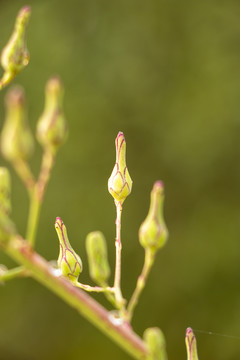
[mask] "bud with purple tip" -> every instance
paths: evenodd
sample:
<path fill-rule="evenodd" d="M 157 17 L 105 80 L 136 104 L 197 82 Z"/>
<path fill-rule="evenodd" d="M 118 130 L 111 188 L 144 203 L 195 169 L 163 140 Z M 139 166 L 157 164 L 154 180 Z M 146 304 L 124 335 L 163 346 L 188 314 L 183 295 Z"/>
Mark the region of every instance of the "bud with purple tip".
<path fill-rule="evenodd" d="M 185 339 L 187 351 L 187 360 L 198 360 L 197 347 L 196 339 L 192 329 L 189 326 L 186 331 L 186 335 Z"/>
<path fill-rule="evenodd" d="M 126 198 L 131 192 L 132 186 L 132 181 L 127 168 L 126 163 L 126 143 L 123 132 L 119 132 L 115 142 L 116 146 L 116 163 L 113 170 L 111 175 L 108 181 L 108 189 L 110 193 L 113 197 L 116 202 L 122 204 Z"/>
<path fill-rule="evenodd" d="M 62 274 L 62 275 L 66 277 L 73 282 L 76 282 L 82 270 L 82 262 L 80 258 L 73 249 L 69 241 L 66 228 L 61 218 L 58 217 L 56 218 L 55 227 L 59 239 L 60 247 L 60 251 L 58 259 L 58 266 L 60 270 L 61 268 Z"/>
<path fill-rule="evenodd" d="M 16 19 L 14 30 L 7 44 L 4 48 L 1 54 L 1 64 L 5 72 L 5 78 L 10 77 L 14 77 L 18 73 L 28 64 L 29 60 L 29 53 L 26 47 L 26 30 L 30 15 L 31 14 L 31 10 L 29 6 L 26 6 L 21 9 Z"/>
<path fill-rule="evenodd" d="M 46 85 L 45 98 L 45 105 L 43 113 L 38 121 L 37 128 L 37 137 L 39 141 L 43 148 L 49 149 L 54 153 L 65 141 L 68 133 L 66 120 L 63 112 L 63 108 L 62 104 L 63 100 L 63 94 L 64 92 L 62 83 L 58 77 L 53 77 L 48 81 Z"/>
<path fill-rule="evenodd" d="M 163 216 L 164 187 L 162 181 L 157 181 L 154 185 L 151 193 L 151 197 L 149 213 L 144 221 L 141 225 L 139 231 L 139 239 L 141 244 L 145 249 L 149 249 L 155 252 L 160 248 L 164 246 L 166 242 L 168 237 L 168 233 Z"/>

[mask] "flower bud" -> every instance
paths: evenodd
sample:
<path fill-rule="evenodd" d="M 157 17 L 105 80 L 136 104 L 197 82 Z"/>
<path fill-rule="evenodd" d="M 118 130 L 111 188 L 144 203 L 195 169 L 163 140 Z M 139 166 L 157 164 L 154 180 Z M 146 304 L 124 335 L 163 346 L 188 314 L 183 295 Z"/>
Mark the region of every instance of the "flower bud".
<path fill-rule="evenodd" d="M 45 105 L 43 113 L 38 121 L 37 128 L 37 137 L 41 145 L 45 148 L 50 148 L 50 150 L 54 152 L 65 142 L 67 135 L 67 125 L 63 111 L 62 107 L 63 95 L 63 87 L 61 82 L 59 78 L 53 76 L 47 83 L 45 93 Z"/>
<path fill-rule="evenodd" d="M 8 91 L 5 99 L 6 107 L 6 117 L 1 136 L 1 150 L 3 155 L 7 160 L 11 161 L 22 160 L 26 160 L 31 154 L 33 152 L 34 142 L 30 129 L 27 122 L 26 112 L 25 97 L 23 89 L 20 87 L 14 87 Z"/>
<path fill-rule="evenodd" d="M 150 208 L 149 212 L 146 218 L 140 227 L 139 232 L 139 238 L 141 245 L 145 248 L 152 249 L 150 250 L 155 251 L 160 248 L 164 246 L 166 242 L 168 237 L 168 233 L 163 216 L 164 187 L 162 182 L 158 181 L 154 184 L 151 194 Z"/>
<path fill-rule="evenodd" d="M 127 168 L 126 163 L 126 143 L 123 132 L 119 132 L 115 142 L 116 146 L 116 163 L 114 167 L 111 175 L 108 181 L 108 189 L 110 193 L 114 198 L 115 202 L 119 202 L 122 204 L 126 198 L 131 192 L 132 186 L 132 181 Z"/>
<path fill-rule="evenodd" d="M 106 284 L 108 279 L 110 275 L 110 269 L 107 257 L 107 250 L 106 241 L 102 233 L 97 231 L 89 233 L 86 239 L 86 247 L 88 258 L 90 275 L 93 281 L 103 286 Z"/>
<path fill-rule="evenodd" d="M 68 237 L 66 228 L 61 218 L 57 217 L 56 219 L 55 226 L 59 240 L 60 246 L 60 251 L 58 259 L 58 266 L 60 270 L 61 268 L 62 274 L 62 275 L 66 277 L 73 282 L 76 282 L 82 270 L 82 262 L 80 258 L 73 249 L 70 244 Z"/>
<path fill-rule="evenodd" d="M 191 328 L 187 328 L 186 333 L 186 337 L 185 339 L 187 351 L 187 360 L 198 360 L 197 347 L 196 339 L 192 329 Z"/>
<path fill-rule="evenodd" d="M 29 55 L 28 51 L 26 47 L 26 30 L 30 15 L 31 11 L 30 7 L 23 7 L 20 11 L 16 19 L 14 30 L 7 44 L 4 48 L 1 54 L 1 64 L 6 73 L 8 73 L 13 76 L 14 76 L 18 73 L 28 64 L 29 60 Z"/>
<path fill-rule="evenodd" d="M 143 338 L 147 346 L 148 352 L 147 360 L 167 360 L 166 347 L 165 338 L 162 332 L 159 328 L 153 327 L 155 328 L 149 328 L 144 331 Z"/>

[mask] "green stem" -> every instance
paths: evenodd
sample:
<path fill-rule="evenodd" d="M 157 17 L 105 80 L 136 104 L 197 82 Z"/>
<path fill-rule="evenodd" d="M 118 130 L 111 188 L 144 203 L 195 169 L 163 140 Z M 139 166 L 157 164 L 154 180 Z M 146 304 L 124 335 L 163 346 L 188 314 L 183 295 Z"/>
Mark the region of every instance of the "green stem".
<path fill-rule="evenodd" d="M 34 246 L 37 230 L 38 225 L 39 221 L 39 217 L 41 208 L 41 202 L 39 198 L 37 190 L 37 186 L 35 185 L 34 191 L 32 193 L 30 199 L 30 206 L 28 220 L 26 236 L 27 241 L 33 246 Z"/>
<path fill-rule="evenodd" d="M 34 246 L 38 225 L 39 221 L 39 217 L 42 203 L 46 187 L 49 180 L 51 170 L 53 166 L 54 162 L 54 156 L 50 150 L 45 150 L 43 155 L 41 169 L 38 180 L 33 189 L 30 193 L 30 208 L 29 212 L 27 229 L 26 238 L 31 245 Z"/>
<path fill-rule="evenodd" d="M 147 353 L 147 349 L 142 339 L 135 334 L 128 323 L 124 322 L 121 323 L 117 322 L 115 323 L 110 313 L 87 294 L 72 285 L 72 283 L 62 277 L 56 277 L 52 268 L 47 261 L 43 259 L 40 255 L 33 251 L 29 244 L 18 236 L 15 237 L 10 239 L 5 249 L 9 256 L 20 264 L 26 267 L 31 273 L 32 277 L 55 293 L 67 303 L 74 308 L 104 333 L 113 340 L 127 352 L 136 359 L 146 359 Z"/>
<path fill-rule="evenodd" d="M 12 164 L 17 174 L 20 178 L 24 184 L 28 192 L 30 198 L 31 198 L 33 193 L 35 184 L 35 180 L 30 168 L 29 167 L 27 163 L 23 160 L 19 159 L 18 160 L 13 162 Z"/>
<path fill-rule="evenodd" d="M 128 320 L 131 321 L 135 308 L 139 300 L 139 298 L 146 284 L 146 281 L 155 259 L 155 254 L 152 250 L 147 248 L 145 251 L 145 256 L 144 265 L 141 274 L 138 278 L 137 282 L 136 287 L 130 300 L 127 309 L 128 316 Z"/>
<path fill-rule="evenodd" d="M 104 292 L 113 293 L 114 291 L 114 289 L 110 287 L 107 287 L 91 286 L 77 282 L 73 282 L 73 285 L 82 289 L 88 292 L 99 292 L 97 293 Z"/>
<path fill-rule="evenodd" d="M 124 306 L 124 300 L 122 296 L 121 287 L 121 252 L 122 248 L 121 239 L 121 223 L 122 203 L 120 202 L 116 202 L 116 210 L 117 214 L 116 219 L 116 238 L 115 240 L 116 254 L 115 272 L 114 285 L 116 299 L 116 302 L 119 304 L 120 308 Z"/>
<path fill-rule="evenodd" d="M 12 81 L 14 81 L 12 80 L 16 77 L 15 76 L 13 73 L 9 72 L 6 71 L 6 73 L 5 71 L 1 79 L 0 80 L 0 90 L 1 90 Z"/>
<path fill-rule="evenodd" d="M 17 277 L 23 277 L 27 276 L 28 272 L 25 268 L 24 266 L 20 266 L 15 268 L 1 272 L 0 273 L 0 282 L 5 282 L 13 279 Z"/>

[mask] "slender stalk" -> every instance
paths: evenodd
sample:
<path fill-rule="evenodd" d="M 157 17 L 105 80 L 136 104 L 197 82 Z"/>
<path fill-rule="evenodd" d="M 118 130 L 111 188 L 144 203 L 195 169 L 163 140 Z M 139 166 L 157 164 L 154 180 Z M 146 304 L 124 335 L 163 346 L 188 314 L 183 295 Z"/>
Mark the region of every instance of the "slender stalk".
<path fill-rule="evenodd" d="M 127 308 L 127 312 L 128 316 L 127 317 L 129 321 L 131 321 L 133 314 L 133 313 L 138 302 L 140 296 L 146 284 L 146 281 L 150 271 L 154 262 L 155 254 L 151 249 L 147 248 L 145 251 L 145 258 L 143 268 L 141 273 L 137 281 L 136 287 L 130 300 Z"/>
<path fill-rule="evenodd" d="M 121 202 L 116 202 L 116 214 L 117 212 L 116 220 L 115 225 L 116 223 L 116 238 L 115 240 L 116 254 L 115 273 L 114 284 L 116 300 L 118 304 L 123 304 L 124 300 L 122 296 L 121 287 L 121 251 L 122 247 L 121 240 L 121 220 L 122 206 Z"/>
<path fill-rule="evenodd" d="M 99 292 L 97 293 L 104 292 L 113 293 L 114 291 L 114 289 L 110 287 L 104 287 L 106 288 L 97 286 L 91 286 L 77 282 L 74 282 L 73 285 L 82 289 L 88 292 Z"/>
<path fill-rule="evenodd" d="M 37 184 L 36 184 L 30 198 L 30 206 L 28 218 L 27 230 L 26 234 L 26 238 L 31 245 L 33 246 L 35 241 L 37 230 L 41 206 L 41 202 L 38 195 L 37 188 Z"/>
<path fill-rule="evenodd" d="M 131 328 L 127 322 L 118 323 L 120 321 L 115 321 L 111 314 L 87 294 L 80 289 L 73 286 L 71 282 L 61 277 L 57 277 L 48 262 L 35 252 L 34 252 L 29 244 L 18 236 L 15 237 L 10 239 L 5 249 L 9 256 L 20 264 L 25 266 L 31 273 L 32 277 L 55 293 L 67 303 L 74 308 L 104 333 L 113 340 L 127 352 L 136 359 L 146 359 L 147 355 L 147 349 L 145 344 L 141 338 L 133 332 Z"/>
<path fill-rule="evenodd" d="M 38 190 L 38 194 L 40 201 L 42 201 L 48 181 L 49 181 L 50 174 L 54 164 L 55 158 L 55 157 L 53 153 L 50 149 L 46 149 L 43 154 L 41 169 L 38 180 L 38 186 L 37 184 Z"/>
<path fill-rule="evenodd" d="M 15 77 L 12 73 L 8 72 L 4 72 L 4 73 L 1 79 L 0 80 L 0 91 L 12 81 L 13 81 L 13 80 Z"/>
<path fill-rule="evenodd" d="M 23 160 L 19 159 L 18 160 L 13 162 L 12 164 L 17 174 L 20 178 L 25 186 L 28 192 L 30 198 L 31 198 L 33 193 L 35 184 L 35 180 L 30 168 L 29 167 L 27 163 Z"/>
<path fill-rule="evenodd" d="M 15 268 L 0 272 L 0 283 L 3 282 L 5 282 L 13 279 L 17 277 L 24 277 L 28 275 L 28 271 L 26 270 L 24 266 L 18 266 L 20 267 L 15 267 Z"/>
<path fill-rule="evenodd" d="M 33 191 L 30 194 L 30 208 L 29 212 L 27 229 L 26 238 L 32 246 L 34 246 L 37 230 L 41 208 L 42 203 L 47 183 L 49 182 L 50 173 L 54 163 L 54 156 L 50 150 L 46 150 L 43 155 L 41 169 L 38 180 L 34 187 Z"/>

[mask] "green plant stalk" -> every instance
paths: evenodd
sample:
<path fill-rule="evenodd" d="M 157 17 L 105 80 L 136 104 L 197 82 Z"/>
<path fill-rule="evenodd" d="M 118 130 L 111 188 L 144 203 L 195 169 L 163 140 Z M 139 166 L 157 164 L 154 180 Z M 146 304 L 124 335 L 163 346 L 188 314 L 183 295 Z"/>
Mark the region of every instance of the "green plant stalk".
<path fill-rule="evenodd" d="M 127 312 L 128 316 L 127 317 L 129 321 L 131 321 L 133 314 L 133 313 L 138 302 L 140 296 L 146 284 L 146 281 L 148 277 L 150 271 L 154 262 L 155 256 L 155 252 L 148 248 L 145 251 L 145 258 L 143 268 L 141 273 L 139 277 L 138 278 L 136 287 L 130 300 L 127 308 Z"/>
<path fill-rule="evenodd" d="M 35 180 L 30 168 L 29 167 L 27 163 L 23 160 L 22 159 L 18 159 L 18 160 L 13 162 L 12 165 L 15 171 L 19 177 L 22 181 L 25 187 L 28 192 L 30 198 L 31 198 L 33 193 L 35 184 Z"/>
<path fill-rule="evenodd" d="M 28 272 L 25 268 L 24 266 L 20 266 L 12 269 L 7 270 L 2 273 L 0 273 L 0 283 L 3 282 L 3 283 L 7 281 L 11 280 L 17 277 L 24 277 L 26 276 Z"/>
<path fill-rule="evenodd" d="M 122 296 L 121 287 L 121 252 L 122 248 L 121 239 L 121 218 L 122 208 L 122 204 L 123 203 L 115 201 L 116 206 L 116 210 L 117 214 L 116 219 L 116 238 L 115 240 L 116 254 L 115 270 L 114 285 L 116 301 L 120 307 L 121 308 L 124 303 L 124 300 Z"/>
<path fill-rule="evenodd" d="M 30 208 L 29 212 L 27 229 L 26 238 L 30 244 L 34 247 L 37 230 L 39 221 L 39 217 L 41 209 L 43 199 L 47 183 L 48 183 L 51 171 L 54 164 L 54 155 L 50 150 L 46 150 L 43 155 L 41 169 L 38 180 L 33 189 L 29 194 L 30 196 Z"/>
<path fill-rule="evenodd" d="M 0 80 L 0 91 L 11 82 L 14 80 L 15 76 L 13 73 L 8 72 L 4 72 L 4 73 L 1 79 Z"/>
<path fill-rule="evenodd" d="M 113 293 L 114 291 L 114 289 L 110 287 L 106 287 L 92 286 L 84 284 L 78 282 L 74 282 L 73 285 L 82 289 L 88 292 L 94 292 L 101 293 L 99 292 Z"/>
<path fill-rule="evenodd" d="M 49 263 L 38 254 L 32 250 L 30 244 L 19 236 L 16 236 L 11 238 L 5 246 L 5 251 L 10 257 L 30 271 L 32 277 L 56 294 L 68 304 L 77 310 L 82 315 L 109 337 L 133 357 L 136 359 L 146 359 L 147 353 L 147 349 L 145 344 L 141 338 L 133 332 L 128 322 L 119 323 L 115 323 L 109 312 L 88 295 L 81 290 L 73 286 L 72 283 L 62 277 L 55 277 L 54 270 L 49 264 Z"/>
<path fill-rule="evenodd" d="M 40 201 L 37 189 L 37 184 L 36 184 L 30 196 L 30 207 L 29 211 L 27 228 L 26 237 L 27 240 L 33 247 L 34 245 L 37 231 L 41 206 L 41 201 Z"/>

